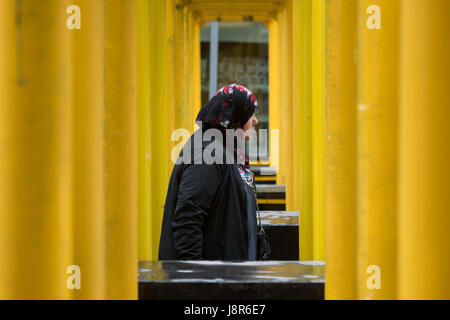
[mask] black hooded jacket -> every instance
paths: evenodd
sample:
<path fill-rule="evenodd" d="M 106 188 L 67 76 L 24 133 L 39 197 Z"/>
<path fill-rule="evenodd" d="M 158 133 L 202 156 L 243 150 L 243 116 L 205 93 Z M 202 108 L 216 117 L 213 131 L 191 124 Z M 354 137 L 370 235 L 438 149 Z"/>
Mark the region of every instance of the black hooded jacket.
<path fill-rule="evenodd" d="M 179 163 L 184 152 L 190 152 L 192 159 L 197 158 L 199 151 L 195 155 L 194 144 L 187 142 L 178 160 L 173 169 L 168 188 L 164 211 L 159 250 L 159 260 L 254 260 L 251 251 L 256 251 L 256 214 L 254 208 L 248 208 L 255 205 L 256 200 L 246 184 L 241 177 L 236 164 L 226 164 L 226 157 L 231 154 L 224 151 L 222 164 L 191 164 Z M 202 151 L 213 142 L 203 141 L 201 151 Z M 200 134 L 200 129 L 194 133 L 190 140 L 191 142 L 195 134 Z"/>

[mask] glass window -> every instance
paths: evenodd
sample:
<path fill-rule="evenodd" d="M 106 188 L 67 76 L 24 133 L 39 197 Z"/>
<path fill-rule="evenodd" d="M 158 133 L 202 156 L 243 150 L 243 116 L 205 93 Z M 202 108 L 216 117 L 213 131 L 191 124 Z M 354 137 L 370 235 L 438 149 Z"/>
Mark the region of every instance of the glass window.
<path fill-rule="evenodd" d="M 258 103 L 258 107 L 255 114 L 259 122 L 257 129 L 267 129 L 267 135 L 263 141 L 259 141 L 262 150 L 259 150 L 259 156 L 264 158 L 268 157 L 268 134 L 269 130 L 268 95 L 268 30 L 262 22 L 243 21 L 241 22 L 219 22 L 219 32 L 217 76 L 217 88 L 232 83 L 237 83 L 243 85 L 252 91 L 257 99 Z M 200 40 L 201 38 L 201 74 L 202 106 L 209 100 L 209 79 L 210 45 L 211 23 L 207 23 L 201 29 Z M 253 160 L 257 158 L 251 154 Z M 267 149 L 267 153 L 262 151 Z"/>

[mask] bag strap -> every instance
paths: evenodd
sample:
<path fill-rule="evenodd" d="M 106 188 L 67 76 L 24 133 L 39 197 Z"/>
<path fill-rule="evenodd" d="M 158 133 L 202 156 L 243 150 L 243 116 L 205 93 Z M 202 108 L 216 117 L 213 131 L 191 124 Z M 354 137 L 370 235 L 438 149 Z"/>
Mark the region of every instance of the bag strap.
<path fill-rule="evenodd" d="M 260 230 L 264 230 L 263 229 L 261 225 L 261 220 L 259 208 L 257 200 L 256 190 L 255 177 L 252 171 L 253 176 L 252 183 L 252 189 L 254 194 L 256 206 L 257 217 L 258 223 L 258 227 Z"/>

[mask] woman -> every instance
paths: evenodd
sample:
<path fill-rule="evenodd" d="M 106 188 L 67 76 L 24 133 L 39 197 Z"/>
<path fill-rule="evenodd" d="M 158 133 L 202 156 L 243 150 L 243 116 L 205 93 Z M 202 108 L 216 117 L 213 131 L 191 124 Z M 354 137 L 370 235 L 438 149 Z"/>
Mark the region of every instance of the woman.
<path fill-rule="evenodd" d="M 232 154 L 232 161 L 217 161 L 212 164 L 196 164 L 177 162 L 174 167 L 169 184 L 164 211 L 159 251 L 159 260 L 257 260 L 257 233 L 256 202 L 254 189 L 253 174 L 249 168 L 247 153 L 243 162 L 234 139 L 232 148 L 225 149 L 227 129 L 241 129 L 247 134 L 259 123 L 254 114 L 257 104 L 255 97 L 247 88 L 233 83 L 222 88 L 201 108 L 196 120 L 201 126 L 190 139 L 181 153 L 179 159 L 187 152 L 196 159 L 212 143 L 219 143 L 224 150 L 224 158 Z M 196 136 L 204 133 L 209 129 L 214 129 L 222 134 L 222 139 L 211 141 L 202 141 L 200 153 L 190 142 Z"/>

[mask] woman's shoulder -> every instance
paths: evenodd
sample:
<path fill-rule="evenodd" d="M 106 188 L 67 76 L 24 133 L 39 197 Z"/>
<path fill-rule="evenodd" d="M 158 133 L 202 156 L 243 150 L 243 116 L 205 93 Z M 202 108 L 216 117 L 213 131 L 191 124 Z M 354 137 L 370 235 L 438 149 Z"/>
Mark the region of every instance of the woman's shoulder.
<path fill-rule="evenodd" d="M 187 165 L 194 164 L 218 165 L 218 166 L 235 164 L 233 155 L 233 150 L 228 150 L 225 143 L 217 139 L 206 140 L 199 136 L 197 130 L 184 145 L 176 161 L 176 164 L 183 164 Z"/>

